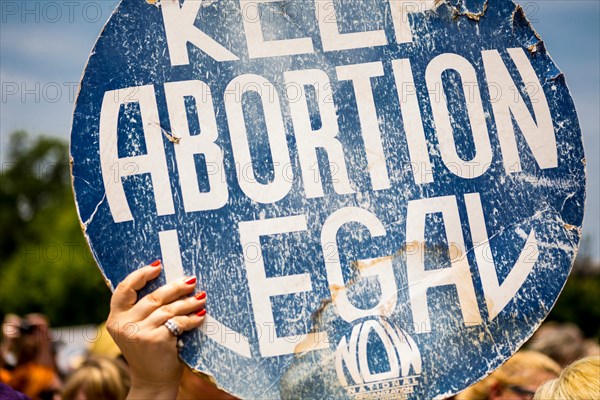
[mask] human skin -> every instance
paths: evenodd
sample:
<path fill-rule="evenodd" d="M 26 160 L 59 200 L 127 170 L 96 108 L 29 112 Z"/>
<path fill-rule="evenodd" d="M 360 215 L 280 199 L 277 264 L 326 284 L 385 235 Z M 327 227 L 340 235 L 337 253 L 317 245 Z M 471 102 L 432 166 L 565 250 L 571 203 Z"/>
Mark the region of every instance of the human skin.
<path fill-rule="evenodd" d="M 163 265 L 158 260 L 150 265 L 138 269 L 125 278 L 116 288 L 111 299 L 110 313 L 107 322 L 107 329 L 121 350 L 129 364 L 131 377 L 131 388 L 127 398 L 131 400 L 140 399 L 176 399 L 183 372 L 184 365 L 178 356 L 177 339 L 163 324 L 168 320 L 172 320 L 182 332 L 197 328 L 203 323 L 205 314 L 206 292 L 201 292 L 190 296 L 196 289 L 196 277 L 189 277 L 167 284 L 138 300 L 138 293 L 146 284 L 159 276 Z"/>
<path fill-rule="evenodd" d="M 541 384 L 556 377 L 555 374 L 545 371 L 533 370 L 535 371 L 524 371 L 524 375 L 527 375 L 527 384 L 519 387 L 531 393 L 534 393 Z M 516 391 L 507 387 L 503 387 L 499 385 L 494 385 L 490 394 L 490 400 L 530 400 L 533 396 L 522 392 Z"/>

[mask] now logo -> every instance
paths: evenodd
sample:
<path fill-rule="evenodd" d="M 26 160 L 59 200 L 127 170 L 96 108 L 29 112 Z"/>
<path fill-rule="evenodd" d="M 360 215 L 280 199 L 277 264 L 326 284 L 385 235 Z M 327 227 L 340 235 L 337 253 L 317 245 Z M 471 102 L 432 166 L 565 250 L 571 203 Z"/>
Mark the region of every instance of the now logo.
<path fill-rule="evenodd" d="M 336 350 L 336 371 L 340 382 L 345 388 L 351 385 L 356 386 L 353 391 L 360 392 L 365 391 L 378 391 L 393 387 L 414 386 L 416 382 L 416 376 L 421 374 L 422 367 L 421 354 L 414 340 L 404 331 L 394 326 L 385 319 L 380 317 L 376 319 L 369 319 L 358 325 L 354 326 L 349 339 L 343 337 L 338 344 Z M 372 354 L 381 354 L 381 357 L 373 357 Z M 369 363 L 369 353 L 371 357 L 371 363 Z M 352 382 L 348 383 L 348 375 Z"/>

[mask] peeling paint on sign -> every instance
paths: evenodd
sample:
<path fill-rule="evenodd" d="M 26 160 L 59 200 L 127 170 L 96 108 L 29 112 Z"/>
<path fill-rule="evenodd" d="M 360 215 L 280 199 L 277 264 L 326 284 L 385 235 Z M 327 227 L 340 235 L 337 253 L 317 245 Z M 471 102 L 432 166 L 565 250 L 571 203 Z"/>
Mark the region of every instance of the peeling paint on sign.
<path fill-rule="evenodd" d="M 197 275 L 200 287 L 209 293 L 207 320 L 200 330 L 183 335 L 182 359 L 226 390 L 242 398 L 439 399 L 457 392 L 493 371 L 525 342 L 548 314 L 567 279 L 580 240 L 585 194 L 585 158 L 577 115 L 564 78 L 519 6 L 509 0 L 385 1 L 320 0 L 122 1 L 98 39 L 83 76 L 74 116 L 71 148 L 73 184 L 82 227 L 103 274 L 111 288 L 134 270 L 160 256 L 166 272 L 145 292 L 185 275 Z"/>

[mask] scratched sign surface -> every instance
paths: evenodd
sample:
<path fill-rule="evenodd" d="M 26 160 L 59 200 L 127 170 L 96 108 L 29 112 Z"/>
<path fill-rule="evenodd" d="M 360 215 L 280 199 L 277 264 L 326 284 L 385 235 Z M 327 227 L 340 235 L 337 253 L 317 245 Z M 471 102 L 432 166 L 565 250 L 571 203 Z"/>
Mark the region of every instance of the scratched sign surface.
<path fill-rule="evenodd" d="M 200 288 L 209 292 L 206 322 L 201 330 L 185 334 L 181 357 L 192 367 L 213 376 L 219 386 L 242 398 L 395 398 L 424 399 L 450 395 L 482 378 L 514 353 L 548 314 L 567 279 L 580 238 L 585 194 L 585 156 L 576 112 L 563 76 L 519 6 L 508 0 L 435 2 L 332 0 L 257 1 L 123 0 L 101 34 L 83 76 L 72 129 L 73 183 L 82 226 L 101 270 L 113 287 L 134 269 L 161 257 L 166 273 L 146 290 L 186 275 L 198 276 Z"/>

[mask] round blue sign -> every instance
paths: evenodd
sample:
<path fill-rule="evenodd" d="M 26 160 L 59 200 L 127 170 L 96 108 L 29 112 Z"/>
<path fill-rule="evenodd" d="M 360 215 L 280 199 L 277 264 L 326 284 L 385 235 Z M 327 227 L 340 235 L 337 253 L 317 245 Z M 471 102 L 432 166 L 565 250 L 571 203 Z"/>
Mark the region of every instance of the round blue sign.
<path fill-rule="evenodd" d="M 430 1 L 270 0 L 123 0 L 99 37 L 83 76 L 74 116 L 71 147 L 73 183 L 81 223 L 97 262 L 112 288 L 138 267 L 161 257 L 166 273 L 146 290 L 186 275 L 195 275 L 209 295 L 207 319 L 201 329 L 185 334 L 181 358 L 194 369 L 213 376 L 219 386 L 241 398 L 285 398 L 408 399 L 443 398 L 461 390 L 494 370 L 525 342 L 548 314 L 568 277 L 580 238 L 585 194 L 585 157 L 577 115 L 564 78 L 519 6 L 509 0 Z"/>

